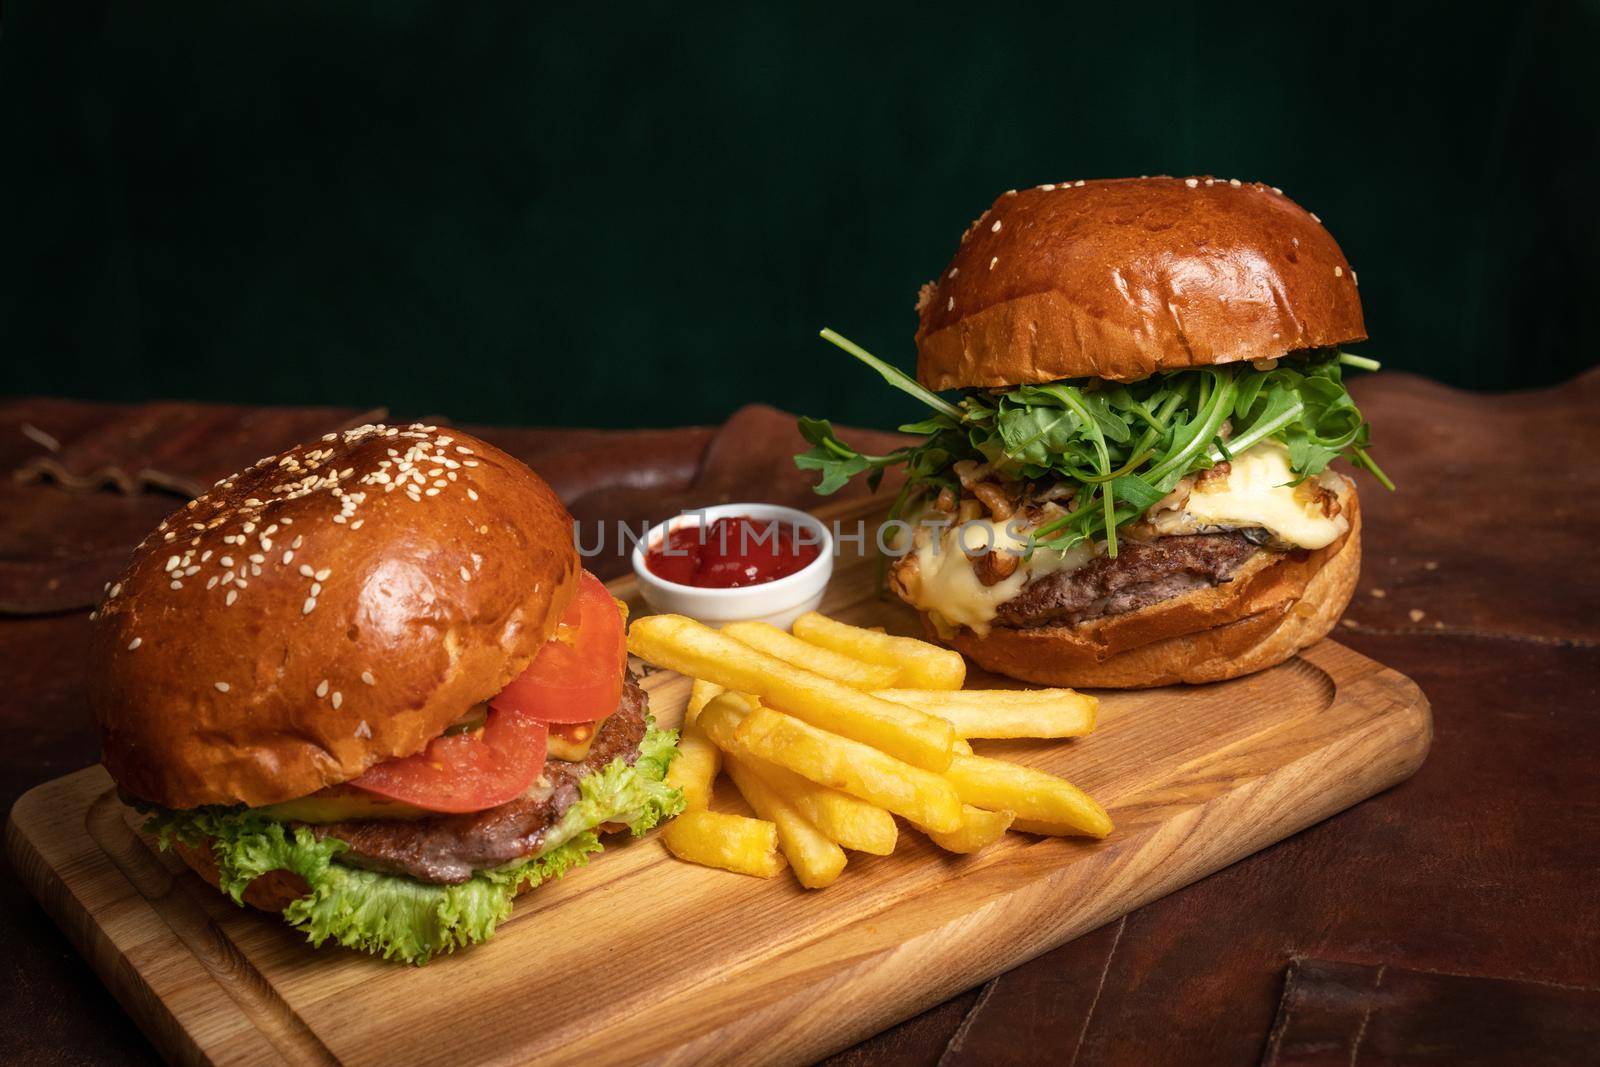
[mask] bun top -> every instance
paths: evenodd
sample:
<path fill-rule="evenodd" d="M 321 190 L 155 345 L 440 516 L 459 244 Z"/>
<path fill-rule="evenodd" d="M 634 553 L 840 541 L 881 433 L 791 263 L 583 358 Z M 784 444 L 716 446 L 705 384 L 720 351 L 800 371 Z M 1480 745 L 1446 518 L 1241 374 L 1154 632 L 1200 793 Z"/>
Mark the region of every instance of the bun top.
<path fill-rule="evenodd" d="M 918 379 L 932 389 L 1011 386 L 1077 377 L 1136 380 L 1157 372 L 1236 361 L 1275 358 L 1300 350 L 1339 345 L 1366 338 L 1355 274 L 1321 221 L 1271 187 L 1201 176 L 1081 181 L 1007 192 L 968 228 L 950 265 L 919 297 Z"/>
<path fill-rule="evenodd" d="M 129 795 L 171 808 L 240 803 L 255 806 L 291 799 L 358 776 L 374 763 L 418 752 L 472 705 L 496 694 L 529 664 L 557 625 L 574 593 L 580 569 L 569 516 L 550 488 L 525 465 L 490 445 L 451 428 L 367 425 L 265 458 L 192 501 L 145 538 L 93 617 L 90 702 L 102 736 L 105 767 Z"/>

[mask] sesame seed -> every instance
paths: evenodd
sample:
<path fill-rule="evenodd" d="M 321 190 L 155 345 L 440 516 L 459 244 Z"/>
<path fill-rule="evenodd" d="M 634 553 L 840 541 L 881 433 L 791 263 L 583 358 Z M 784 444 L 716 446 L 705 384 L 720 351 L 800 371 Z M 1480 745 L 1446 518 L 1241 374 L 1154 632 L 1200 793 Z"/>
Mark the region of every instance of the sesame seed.
<path fill-rule="evenodd" d="M 291 549 L 297 550 L 302 547 L 303 540 L 303 536 L 297 535 L 291 543 Z M 286 523 L 293 520 L 285 519 Z"/>
<path fill-rule="evenodd" d="M 299 574 L 305 577 L 312 578 L 316 577 L 314 569 L 307 564 L 302 564 L 299 569 Z"/>
<path fill-rule="evenodd" d="M 991 232 L 999 232 L 1002 228 L 1002 221 L 997 219 L 991 227 Z"/>
<path fill-rule="evenodd" d="M 310 594 L 313 598 L 319 596 L 322 589 L 321 584 L 314 582 L 311 587 Z"/>
<path fill-rule="evenodd" d="M 430 487 L 425 490 L 425 495 L 430 497 L 438 495 L 440 490 L 436 487 Z"/>
<path fill-rule="evenodd" d="M 1353 268 L 1350 273 L 1352 280 L 1353 284 L 1359 285 L 1358 277 L 1356 272 Z"/>
<path fill-rule="evenodd" d="M 326 696 L 330 687 L 328 679 L 323 679 L 316 688 L 316 694 L 319 699 Z"/>
<path fill-rule="evenodd" d="M 459 572 L 463 581 L 471 581 L 471 574 L 466 566 L 462 565 Z"/>
<path fill-rule="evenodd" d="M 325 568 L 320 570 L 319 570 L 314 574 L 314 578 L 319 582 L 326 581 L 329 576 L 331 576 L 331 568 Z"/>
<path fill-rule="evenodd" d="M 178 590 L 183 588 L 183 583 L 179 580 L 173 580 L 170 584 L 170 588 L 173 590 Z"/>
<path fill-rule="evenodd" d="M 224 556 L 220 558 L 219 562 L 221 566 L 230 568 L 234 566 L 234 562 L 231 556 Z"/>
<path fill-rule="evenodd" d="M 1408 616 L 1411 622 L 1419 624 L 1425 616 L 1425 612 L 1420 609 L 1412 609 L 1408 612 Z"/>
<path fill-rule="evenodd" d="M 108 596 L 114 598 L 119 595 L 122 587 L 120 582 L 111 586 Z"/>
<path fill-rule="evenodd" d="M 238 594 L 237 589 L 230 589 L 227 594 L 225 600 L 225 606 L 231 606 L 236 601 Z"/>
<path fill-rule="evenodd" d="M 229 683 L 222 681 L 213 682 L 215 687 L 219 692 L 225 693 L 229 692 L 230 688 Z"/>
<path fill-rule="evenodd" d="M 219 577 L 213 574 L 208 580 L 206 586 L 208 590 L 215 587 L 218 583 Z"/>
<path fill-rule="evenodd" d="M 359 519 L 354 522 L 350 524 L 352 530 L 360 528 L 364 522 L 364 519 Z"/>
<path fill-rule="evenodd" d="M 1314 213 L 1308 213 L 1314 222 L 1320 224 L 1322 219 Z"/>
<path fill-rule="evenodd" d="M 989 270 L 993 270 L 996 265 L 998 261 L 998 256 L 992 257 L 991 261 L 989 265 Z"/>
<path fill-rule="evenodd" d="M 1051 183 L 1043 184 L 1038 187 L 1041 191 L 1053 191 L 1056 189 L 1056 185 Z"/>
<path fill-rule="evenodd" d="M 1198 179 L 1194 178 L 1188 178 L 1185 182 L 1186 186 L 1192 189 L 1198 187 L 1199 183 Z"/>
<path fill-rule="evenodd" d="M 1342 267 L 1336 264 L 1333 269 L 1333 273 L 1335 277 L 1341 277 L 1343 273 Z"/>
<path fill-rule="evenodd" d="M 331 704 L 333 708 L 337 710 L 342 705 L 342 693 L 338 692 L 334 692 L 331 697 Z"/>
<path fill-rule="evenodd" d="M 134 637 L 127 647 L 127 651 L 131 651 L 136 650 L 142 643 L 142 638 L 138 637 Z"/>
<path fill-rule="evenodd" d="M 308 614 L 316 608 L 316 599 L 313 597 L 309 597 L 303 602 L 302 615 Z"/>
<path fill-rule="evenodd" d="M 359 723 L 354 736 L 365 739 L 370 739 L 372 735 L 369 727 L 364 719 Z"/>
<path fill-rule="evenodd" d="M 947 305 L 947 311 L 953 310 L 955 302 L 953 296 L 948 299 Z"/>
<path fill-rule="evenodd" d="M 1239 179 L 1230 179 L 1229 184 L 1234 187 L 1240 187 L 1242 183 Z"/>
<path fill-rule="evenodd" d="M 468 498 L 476 502 L 479 498 L 475 490 L 468 488 L 467 492 Z"/>
<path fill-rule="evenodd" d="M 165 572 L 170 572 L 178 566 L 179 562 L 179 556 L 173 555 L 168 559 L 164 568 Z"/>
<path fill-rule="evenodd" d="M 370 686 L 375 685 L 375 679 L 373 675 L 370 671 L 363 671 L 360 677 L 363 683 Z"/>

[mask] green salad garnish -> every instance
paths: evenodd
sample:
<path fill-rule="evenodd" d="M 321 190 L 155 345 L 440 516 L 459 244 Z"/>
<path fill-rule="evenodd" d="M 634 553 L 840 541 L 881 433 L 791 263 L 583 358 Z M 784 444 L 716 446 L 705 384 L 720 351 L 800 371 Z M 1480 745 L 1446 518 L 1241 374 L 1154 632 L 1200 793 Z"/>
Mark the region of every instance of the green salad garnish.
<path fill-rule="evenodd" d="M 970 389 L 952 403 L 828 328 L 820 335 L 879 372 L 887 382 L 933 409 L 931 417 L 899 427 L 902 432 L 921 435 L 923 440 L 883 455 L 862 454 L 840 440 L 827 420 L 801 417 L 799 430 L 813 447 L 795 457 L 796 466 L 821 473 L 815 492 L 829 495 L 863 473 L 874 491 L 888 468 L 904 466 L 907 478 L 890 514 L 899 518 L 908 499 L 961 485 L 950 468 L 962 459 L 988 463 L 1011 480 L 1075 486 L 1073 510 L 1032 531 L 1034 543 L 1060 552 L 1087 541 L 1105 541 L 1108 554 L 1117 554 L 1117 529 L 1139 518 L 1184 478 L 1271 438 L 1284 444 L 1297 482 L 1319 474 L 1338 455 L 1371 472 L 1388 489 L 1394 486 L 1368 454 L 1369 428 L 1343 385 L 1341 367 L 1377 370 L 1376 360 L 1325 350 L 1263 371 L 1243 363 L 1165 372 L 1130 384 L 1087 378 L 1000 389 Z"/>
<path fill-rule="evenodd" d="M 157 809 L 145 824 L 164 848 L 174 839 L 193 845 L 209 840 L 219 869 L 220 887 L 238 903 L 254 878 L 279 868 L 301 875 L 312 892 L 288 905 L 282 916 L 316 945 L 330 940 L 347 947 L 414 964 L 425 964 L 433 955 L 489 939 L 498 923 L 509 917 L 518 888 L 538 885 L 581 865 L 602 848 L 596 828 L 606 823 L 625 823 L 636 837 L 683 809 L 682 792 L 663 781 L 676 752 L 676 732 L 649 727 L 633 764 L 620 757 L 579 781 L 580 797 L 545 834 L 545 852 L 495 869 L 478 871 L 463 884 L 443 885 L 347 866 L 337 861 L 347 845 L 333 837 L 318 839 L 307 826 L 289 826 L 244 808 L 213 807 L 181 811 Z"/>

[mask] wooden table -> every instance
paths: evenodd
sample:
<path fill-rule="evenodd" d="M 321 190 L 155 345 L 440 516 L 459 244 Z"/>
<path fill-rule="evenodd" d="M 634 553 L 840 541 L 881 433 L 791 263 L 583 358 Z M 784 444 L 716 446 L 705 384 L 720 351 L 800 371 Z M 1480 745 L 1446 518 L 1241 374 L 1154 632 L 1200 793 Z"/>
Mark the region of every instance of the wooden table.
<path fill-rule="evenodd" d="M 1464 394 L 1397 373 L 1360 381 L 1354 391 L 1376 429 L 1377 455 L 1401 487 L 1393 496 L 1363 482 L 1367 565 L 1340 639 L 1416 678 L 1432 701 L 1436 734 L 1429 762 L 1404 785 L 964 994 L 835 1058 L 839 1064 L 1169 1063 L 1573 1062 L 1600 1041 L 1600 643 L 1600 467 L 1600 370 L 1558 389 L 1498 396 Z M 87 601 L 132 542 L 182 499 L 165 491 L 68 491 L 59 481 L 97 482 L 104 467 L 180 487 L 210 474 L 218 458 L 269 451 L 301 428 L 332 428 L 362 413 L 329 409 L 114 408 L 54 400 L 0 402 L 0 472 L 46 470 L 41 481 L 0 481 L 0 796 L 7 805 L 28 788 L 94 761 L 97 752 L 83 704 Z M 620 433 L 477 428 L 545 473 L 581 520 L 644 520 L 687 506 L 743 497 L 807 504 L 806 483 L 786 465 L 797 439 L 781 413 L 749 407 L 720 428 Z M 12 1056 L 31 1062 L 154 1063 L 153 1051 L 8 871 L 0 879 L 0 1018 Z M 130 446 L 130 431 L 156 426 L 161 440 Z"/>

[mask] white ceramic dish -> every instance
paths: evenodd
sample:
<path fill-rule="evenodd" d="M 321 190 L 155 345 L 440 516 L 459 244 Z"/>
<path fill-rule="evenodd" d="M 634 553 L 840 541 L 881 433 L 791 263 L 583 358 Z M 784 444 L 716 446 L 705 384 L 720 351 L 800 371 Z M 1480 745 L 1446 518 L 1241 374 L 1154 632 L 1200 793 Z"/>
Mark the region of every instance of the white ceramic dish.
<path fill-rule="evenodd" d="M 657 612 L 683 614 L 711 625 L 748 620 L 763 621 L 787 629 L 799 615 L 818 608 L 833 571 L 834 545 L 831 533 L 824 524 L 806 512 L 770 504 L 734 503 L 704 508 L 677 516 L 652 528 L 632 552 L 632 564 L 643 599 Z M 775 520 L 805 529 L 818 541 L 819 557 L 798 572 L 770 582 L 736 588 L 701 588 L 668 581 L 653 574 L 646 566 L 646 553 L 673 530 L 707 524 L 721 517 L 744 515 L 759 520 Z"/>

